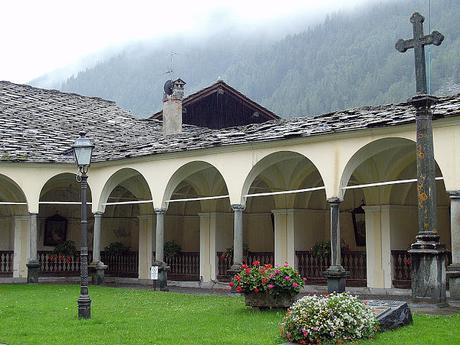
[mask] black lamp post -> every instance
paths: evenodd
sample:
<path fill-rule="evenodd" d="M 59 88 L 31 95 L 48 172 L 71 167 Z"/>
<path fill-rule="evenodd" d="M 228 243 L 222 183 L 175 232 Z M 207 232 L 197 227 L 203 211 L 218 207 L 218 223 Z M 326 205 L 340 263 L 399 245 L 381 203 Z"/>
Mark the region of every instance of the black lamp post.
<path fill-rule="evenodd" d="M 80 132 L 80 136 L 73 145 L 74 155 L 80 173 L 81 191 L 81 238 L 80 261 L 81 276 L 80 291 L 80 295 L 78 299 L 78 318 L 89 319 L 91 318 L 91 300 L 88 291 L 88 248 L 87 239 L 88 235 L 87 208 L 87 174 L 91 161 L 91 157 L 94 146 L 89 139 L 85 137 L 85 132 Z"/>

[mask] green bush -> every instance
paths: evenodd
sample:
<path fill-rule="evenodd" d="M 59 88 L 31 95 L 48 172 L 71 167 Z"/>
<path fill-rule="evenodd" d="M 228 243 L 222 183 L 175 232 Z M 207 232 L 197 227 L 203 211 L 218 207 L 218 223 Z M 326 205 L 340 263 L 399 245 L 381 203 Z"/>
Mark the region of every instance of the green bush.
<path fill-rule="evenodd" d="M 171 257 L 176 255 L 180 253 L 181 251 L 181 246 L 175 242 L 173 241 L 168 241 L 164 243 L 164 255 L 167 257 Z"/>
<path fill-rule="evenodd" d="M 360 339 L 373 337 L 378 329 L 378 321 L 370 308 L 356 297 L 346 293 L 337 294 L 337 292 L 327 296 L 306 296 L 295 302 L 285 316 L 281 325 L 281 336 L 291 342 L 302 344 L 335 343 L 340 343 Z"/>
<path fill-rule="evenodd" d="M 77 252 L 77 250 L 74 241 L 68 240 L 60 244 L 56 245 L 53 251 L 56 255 L 71 256 L 76 256 Z"/>
<path fill-rule="evenodd" d="M 129 252 L 130 247 L 124 245 L 123 243 L 119 242 L 113 242 L 104 248 L 104 250 L 105 252 L 110 255 L 121 255 L 126 253 Z"/>

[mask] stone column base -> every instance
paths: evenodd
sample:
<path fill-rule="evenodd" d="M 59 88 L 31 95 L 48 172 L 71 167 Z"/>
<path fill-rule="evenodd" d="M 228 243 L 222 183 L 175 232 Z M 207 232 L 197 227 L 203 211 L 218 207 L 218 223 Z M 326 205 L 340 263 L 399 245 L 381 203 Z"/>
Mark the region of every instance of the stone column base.
<path fill-rule="evenodd" d="M 159 261 L 154 261 L 152 266 L 158 266 L 158 279 L 156 282 L 157 286 L 159 287 L 160 291 L 169 291 L 168 287 L 167 286 L 167 273 L 170 269 L 170 268 L 165 262 Z"/>
<path fill-rule="evenodd" d="M 460 264 L 451 264 L 447 269 L 447 278 L 449 282 L 449 287 L 450 295 L 449 304 L 456 307 L 460 307 Z"/>
<path fill-rule="evenodd" d="M 39 275 L 40 265 L 38 261 L 39 260 L 30 260 L 26 265 L 28 269 L 27 276 L 27 283 L 38 283 L 38 279 Z"/>
<path fill-rule="evenodd" d="M 446 306 L 446 291 L 445 268 L 445 249 L 439 244 L 431 248 L 418 246 L 419 242 L 412 245 L 412 249 L 408 251 L 411 255 L 412 266 L 411 269 L 411 276 L 412 298 L 415 302 L 422 302 L 436 304 L 442 306 Z"/>
<path fill-rule="evenodd" d="M 341 265 L 337 266 L 331 266 L 322 274 L 327 278 L 327 282 L 328 292 L 331 293 L 335 292 L 340 293 L 345 292 L 346 283 L 346 279 L 349 275 L 349 272 L 344 269 Z"/>
<path fill-rule="evenodd" d="M 99 285 L 103 284 L 105 275 L 105 270 L 106 270 L 108 266 L 103 263 L 102 261 L 98 261 L 97 263 L 94 262 L 90 264 L 89 265 L 88 267 L 91 273 L 92 279 L 92 283 L 95 285 Z"/>

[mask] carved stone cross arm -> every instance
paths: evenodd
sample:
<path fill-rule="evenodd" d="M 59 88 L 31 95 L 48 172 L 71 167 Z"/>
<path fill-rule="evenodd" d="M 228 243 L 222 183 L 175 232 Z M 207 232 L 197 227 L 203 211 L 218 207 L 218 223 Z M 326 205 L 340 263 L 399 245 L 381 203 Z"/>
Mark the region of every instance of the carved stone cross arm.
<path fill-rule="evenodd" d="M 438 46 L 443 42 L 444 36 L 437 31 L 433 31 L 430 35 L 424 35 L 423 28 L 424 17 L 416 12 L 411 16 L 410 20 L 413 25 L 413 38 L 406 40 L 401 39 L 396 42 L 395 48 L 402 53 L 406 52 L 409 49 L 414 49 L 415 57 L 416 83 L 416 88 L 417 94 L 427 94 L 425 61 L 425 55 L 424 46 L 432 44 Z"/>

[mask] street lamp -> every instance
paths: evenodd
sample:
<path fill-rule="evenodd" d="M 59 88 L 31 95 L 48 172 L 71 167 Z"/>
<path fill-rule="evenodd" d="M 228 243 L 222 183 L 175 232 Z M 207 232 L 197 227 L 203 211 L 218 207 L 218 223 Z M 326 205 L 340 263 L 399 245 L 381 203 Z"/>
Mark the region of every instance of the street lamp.
<path fill-rule="evenodd" d="M 80 295 L 78 299 L 78 318 L 89 319 L 91 318 L 91 300 L 88 293 L 88 248 L 87 239 L 88 235 L 87 218 L 87 174 L 91 161 L 92 151 L 94 147 L 90 140 L 85 136 L 85 132 L 79 132 L 80 136 L 74 143 L 73 147 L 75 159 L 78 167 L 81 186 L 81 238 L 80 261 L 81 278 L 80 287 Z"/>

